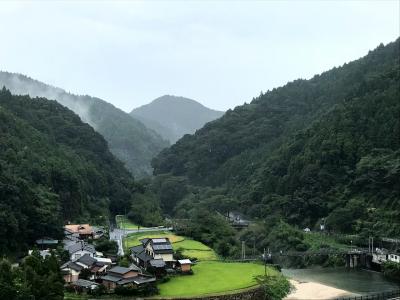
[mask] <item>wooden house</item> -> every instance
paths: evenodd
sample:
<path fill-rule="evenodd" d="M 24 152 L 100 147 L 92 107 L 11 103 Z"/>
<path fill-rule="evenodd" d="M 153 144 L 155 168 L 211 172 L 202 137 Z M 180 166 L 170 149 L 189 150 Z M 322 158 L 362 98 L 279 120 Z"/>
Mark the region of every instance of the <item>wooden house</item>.
<path fill-rule="evenodd" d="M 184 259 L 182 260 L 178 260 L 178 266 L 183 273 L 189 272 L 191 271 L 191 267 L 192 263 L 189 259 Z"/>

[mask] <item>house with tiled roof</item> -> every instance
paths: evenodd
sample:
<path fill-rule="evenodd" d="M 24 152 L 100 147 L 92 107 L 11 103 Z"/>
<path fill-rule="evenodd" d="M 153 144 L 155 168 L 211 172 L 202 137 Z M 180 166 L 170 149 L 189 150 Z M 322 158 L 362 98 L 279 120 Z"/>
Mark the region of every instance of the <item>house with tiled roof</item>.
<path fill-rule="evenodd" d="M 95 247 L 93 245 L 89 244 L 84 241 L 71 241 L 69 242 L 64 244 L 64 249 L 68 251 L 70 256 L 70 259 L 73 261 L 78 259 L 86 254 L 92 257 L 94 257 L 96 253 Z"/>
<path fill-rule="evenodd" d="M 147 269 L 148 267 L 157 268 L 164 268 L 167 266 L 172 267 L 175 261 L 173 257 L 174 252 L 171 244 L 168 238 L 145 238 L 141 240 L 140 239 L 141 245 L 135 246 L 131 248 L 131 256 L 137 265 Z"/>
<path fill-rule="evenodd" d="M 66 283 L 71 283 L 76 282 L 79 278 L 79 276 L 80 272 L 85 268 L 81 265 L 76 263 L 76 262 L 69 261 L 65 263 L 60 267 L 63 278 Z"/>
<path fill-rule="evenodd" d="M 106 275 L 101 277 L 102 283 L 105 286 L 107 290 L 112 291 L 118 286 L 131 287 L 135 287 L 137 288 L 146 285 L 155 283 L 156 279 L 155 277 L 150 276 L 142 274 L 141 269 L 134 265 L 133 265 L 128 268 L 124 267 L 115 267 L 109 270 Z"/>

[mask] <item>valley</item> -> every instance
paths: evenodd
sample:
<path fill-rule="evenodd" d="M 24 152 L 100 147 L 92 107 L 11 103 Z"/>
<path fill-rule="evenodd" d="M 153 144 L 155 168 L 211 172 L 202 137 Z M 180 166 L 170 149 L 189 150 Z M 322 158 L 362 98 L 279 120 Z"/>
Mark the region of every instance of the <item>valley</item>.
<path fill-rule="evenodd" d="M 101 99 L 86 95 L 76 95 L 17 73 L 0 72 L 0 252 L 0 299 L 14 300 L 113 299 L 260 299 L 276 300 L 337 299 L 348 297 L 394 298 L 400 291 L 400 38 L 392 42 L 379 45 L 362 57 L 306 79 L 299 79 L 261 93 L 250 101 L 225 112 L 211 109 L 189 98 L 165 95 L 134 109 L 128 113 Z"/>

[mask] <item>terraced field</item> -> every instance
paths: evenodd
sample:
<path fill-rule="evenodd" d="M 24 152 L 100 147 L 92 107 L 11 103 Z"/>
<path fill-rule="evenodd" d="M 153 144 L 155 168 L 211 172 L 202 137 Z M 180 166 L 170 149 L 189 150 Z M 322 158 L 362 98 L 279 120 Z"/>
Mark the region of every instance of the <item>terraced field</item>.
<path fill-rule="evenodd" d="M 264 265 L 253 263 L 230 263 L 214 261 L 205 261 L 193 266 L 194 275 L 178 276 L 172 277 L 168 282 L 158 285 L 160 292 L 159 297 L 169 297 L 173 298 L 186 297 L 193 297 L 202 295 L 228 293 L 258 285 L 255 279 L 255 276 L 264 274 Z M 267 267 L 268 274 L 275 274 L 278 272 Z"/>

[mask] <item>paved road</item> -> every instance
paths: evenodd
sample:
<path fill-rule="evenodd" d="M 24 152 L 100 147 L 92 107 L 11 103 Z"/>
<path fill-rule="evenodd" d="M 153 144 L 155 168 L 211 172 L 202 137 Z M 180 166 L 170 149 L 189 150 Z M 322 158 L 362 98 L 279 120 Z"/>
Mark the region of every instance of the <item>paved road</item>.
<path fill-rule="evenodd" d="M 151 227 L 147 228 L 142 228 L 138 230 L 136 229 L 129 229 L 131 230 L 125 229 L 118 229 L 116 228 L 111 231 L 110 232 L 110 240 L 114 240 L 117 242 L 118 246 L 118 255 L 122 256 L 125 254 L 124 251 L 122 241 L 125 236 L 132 233 L 154 232 L 157 231 L 171 231 L 173 227 Z"/>

